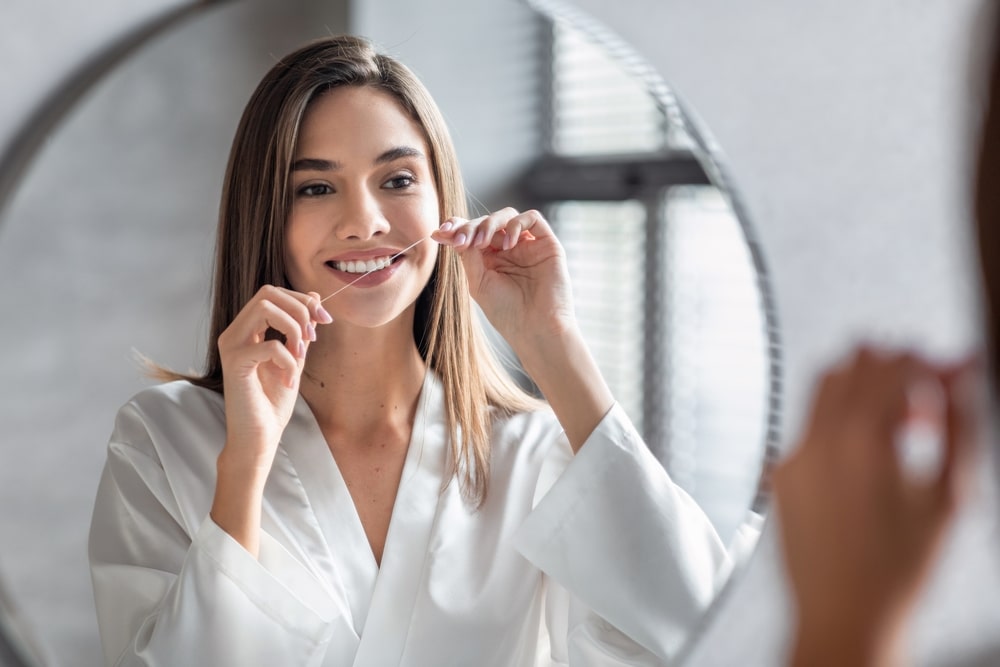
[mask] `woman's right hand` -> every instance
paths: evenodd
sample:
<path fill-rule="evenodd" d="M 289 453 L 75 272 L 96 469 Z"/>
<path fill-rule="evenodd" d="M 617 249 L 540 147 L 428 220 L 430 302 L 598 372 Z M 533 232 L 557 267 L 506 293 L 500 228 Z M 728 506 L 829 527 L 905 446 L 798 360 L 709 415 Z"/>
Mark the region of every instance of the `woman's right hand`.
<path fill-rule="evenodd" d="M 267 284 L 255 294 L 217 339 L 222 365 L 227 430 L 225 445 L 218 459 L 216 488 L 211 513 L 212 520 L 255 556 L 259 552 L 261 507 L 263 489 L 281 436 L 291 416 L 296 401 L 308 345 L 316 338 L 315 325 L 332 321 L 316 293 L 301 293 Z"/>
<path fill-rule="evenodd" d="M 327 323 L 332 320 L 320 303 L 320 296 L 314 292 L 306 294 L 266 284 L 255 294 L 217 339 L 223 370 L 227 428 L 226 448 L 238 448 L 240 457 L 249 464 L 262 466 L 269 469 L 276 445 L 289 420 L 297 397 L 300 380 L 309 343 L 316 339 L 316 323 Z M 283 343 L 276 334 L 285 338 Z"/>

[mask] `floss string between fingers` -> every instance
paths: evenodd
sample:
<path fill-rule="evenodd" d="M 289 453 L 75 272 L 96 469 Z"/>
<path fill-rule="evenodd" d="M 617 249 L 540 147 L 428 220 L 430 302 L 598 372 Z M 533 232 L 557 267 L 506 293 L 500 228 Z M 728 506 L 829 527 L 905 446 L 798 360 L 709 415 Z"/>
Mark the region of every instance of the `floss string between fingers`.
<path fill-rule="evenodd" d="M 355 279 L 345 285 L 329 295 L 321 299 L 319 303 L 321 304 L 345 290 L 368 275 L 380 269 L 373 269 L 362 274 Z M 422 242 L 430 238 L 429 235 L 418 240 L 394 255 L 390 257 L 390 263 Z"/>

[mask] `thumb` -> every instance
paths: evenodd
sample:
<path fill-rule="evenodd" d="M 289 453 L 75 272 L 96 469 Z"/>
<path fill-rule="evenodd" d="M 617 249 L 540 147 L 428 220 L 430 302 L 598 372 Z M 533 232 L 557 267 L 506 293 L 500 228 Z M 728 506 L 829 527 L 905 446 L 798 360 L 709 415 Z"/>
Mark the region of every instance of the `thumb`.
<path fill-rule="evenodd" d="M 986 417 L 985 394 L 982 381 L 981 364 L 978 357 L 973 357 L 946 374 L 943 378 L 947 396 L 945 427 L 945 438 L 943 459 L 936 485 L 943 510 L 950 510 L 958 501 L 970 475 L 974 450 Z"/>

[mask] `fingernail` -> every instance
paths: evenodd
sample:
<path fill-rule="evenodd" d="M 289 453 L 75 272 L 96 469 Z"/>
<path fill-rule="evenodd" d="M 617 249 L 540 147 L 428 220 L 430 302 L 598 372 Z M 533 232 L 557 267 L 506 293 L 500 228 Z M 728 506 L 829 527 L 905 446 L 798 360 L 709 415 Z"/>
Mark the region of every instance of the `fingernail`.
<path fill-rule="evenodd" d="M 307 333 L 309 341 L 315 341 L 317 339 L 315 326 L 310 322 L 307 327 Z"/>
<path fill-rule="evenodd" d="M 458 234 L 455 238 L 455 244 L 460 246 L 464 244 L 467 239 L 467 235 L 463 232 Z"/>
<path fill-rule="evenodd" d="M 319 305 L 317 308 L 316 313 L 317 319 L 320 323 L 327 324 L 332 322 L 333 318 L 323 306 Z"/>
<path fill-rule="evenodd" d="M 485 230 L 479 230 L 476 235 L 474 240 L 473 245 L 478 247 L 482 245 L 485 239 L 486 233 L 485 235 Z"/>
<path fill-rule="evenodd" d="M 453 227 L 453 223 L 450 221 L 446 221 L 440 225 L 439 230 L 445 232 L 450 231 Z"/>
<path fill-rule="evenodd" d="M 301 358 L 305 357 L 306 351 L 305 343 L 301 339 L 298 343 L 297 352 L 297 357 Z"/>
<path fill-rule="evenodd" d="M 503 241 L 502 248 L 505 250 L 510 250 L 513 239 L 513 236 L 510 234 L 505 234 Z"/>

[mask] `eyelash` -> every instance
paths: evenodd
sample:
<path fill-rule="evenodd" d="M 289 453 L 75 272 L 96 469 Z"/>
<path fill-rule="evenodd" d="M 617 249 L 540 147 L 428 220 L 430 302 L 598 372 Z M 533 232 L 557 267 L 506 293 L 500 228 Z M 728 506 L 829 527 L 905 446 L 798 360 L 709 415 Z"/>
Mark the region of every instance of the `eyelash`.
<path fill-rule="evenodd" d="M 404 189 L 413 185 L 416 180 L 412 174 L 404 173 L 392 177 L 386 181 L 387 184 L 399 181 L 406 181 L 405 185 L 393 187 L 388 189 Z"/>
<path fill-rule="evenodd" d="M 317 183 L 303 186 L 298 189 L 297 194 L 303 197 L 317 197 L 332 194 L 334 191 L 332 187 L 326 184 Z M 395 183 L 401 181 L 405 181 L 405 184 L 397 185 L 387 188 L 391 190 L 399 190 L 411 187 L 416 181 L 415 177 L 411 174 L 406 173 L 394 176 L 387 180 L 385 184 Z M 315 190 L 323 190 L 321 193 Z"/>
<path fill-rule="evenodd" d="M 325 195 L 333 192 L 332 188 L 328 185 L 324 184 L 310 184 L 302 187 L 297 191 L 297 195 L 305 197 L 316 197 Z M 324 189 L 325 191 L 321 193 L 314 191 L 318 189 Z"/>

